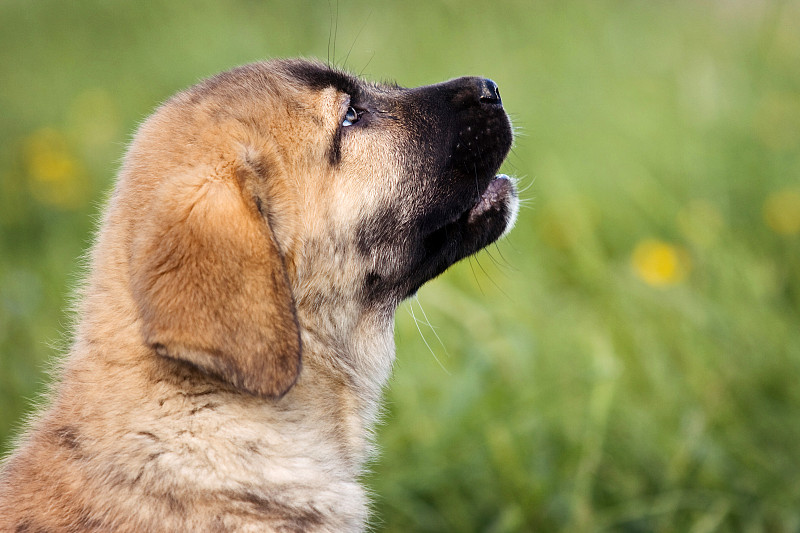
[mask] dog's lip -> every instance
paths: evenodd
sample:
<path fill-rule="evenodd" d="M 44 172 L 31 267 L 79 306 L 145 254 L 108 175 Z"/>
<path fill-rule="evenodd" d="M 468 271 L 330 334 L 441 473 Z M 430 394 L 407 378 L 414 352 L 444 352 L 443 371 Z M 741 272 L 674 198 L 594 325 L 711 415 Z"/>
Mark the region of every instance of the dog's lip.
<path fill-rule="evenodd" d="M 513 193 L 514 187 L 512 180 L 507 174 L 498 174 L 490 181 L 478 200 L 468 211 L 467 223 L 473 223 L 480 216 L 487 212 L 491 208 L 502 202 Z"/>
<path fill-rule="evenodd" d="M 451 224 L 462 223 L 471 224 L 475 223 L 478 218 L 513 194 L 514 190 L 513 180 L 507 174 L 499 174 L 490 180 L 477 200 L 463 208 L 457 210 L 455 214 L 430 230 L 427 234 L 432 234 Z"/>

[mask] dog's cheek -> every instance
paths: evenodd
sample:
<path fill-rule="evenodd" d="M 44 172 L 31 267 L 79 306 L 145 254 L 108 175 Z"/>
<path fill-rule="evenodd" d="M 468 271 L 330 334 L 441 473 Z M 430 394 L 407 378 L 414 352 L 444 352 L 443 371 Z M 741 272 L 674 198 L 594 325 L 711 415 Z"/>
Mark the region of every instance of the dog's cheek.
<path fill-rule="evenodd" d="M 362 218 L 357 224 L 355 234 L 355 244 L 358 260 L 362 263 L 360 284 L 362 297 L 366 304 L 375 305 L 397 303 L 402 297 L 400 287 L 411 272 L 423 252 L 420 247 L 420 240 L 416 235 L 416 228 L 409 221 L 410 213 L 403 211 L 409 207 L 403 201 L 391 207 L 384 207 L 369 215 Z"/>

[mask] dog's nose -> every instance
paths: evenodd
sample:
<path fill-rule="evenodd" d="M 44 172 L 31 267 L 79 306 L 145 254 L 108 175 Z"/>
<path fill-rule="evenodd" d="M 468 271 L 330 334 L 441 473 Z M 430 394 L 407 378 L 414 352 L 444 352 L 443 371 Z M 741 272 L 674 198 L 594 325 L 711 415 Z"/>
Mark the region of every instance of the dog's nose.
<path fill-rule="evenodd" d="M 481 103 L 503 105 L 500 96 L 499 89 L 496 83 L 490 79 L 484 78 L 479 81 L 479 96 Z"/>

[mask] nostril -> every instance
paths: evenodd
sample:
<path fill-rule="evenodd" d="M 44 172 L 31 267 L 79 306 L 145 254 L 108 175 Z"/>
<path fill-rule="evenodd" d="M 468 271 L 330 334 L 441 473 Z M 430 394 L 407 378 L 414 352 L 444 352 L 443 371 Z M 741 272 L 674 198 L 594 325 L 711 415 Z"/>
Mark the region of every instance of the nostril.
<path fill-rule="evenodd" d="M 501 104 L 502 102 L 500 96 L 499 89 L 496 83 L 489 78 L 480 80 L 479 85 L 479 98 L 482 103 L 493 104 Z"/>

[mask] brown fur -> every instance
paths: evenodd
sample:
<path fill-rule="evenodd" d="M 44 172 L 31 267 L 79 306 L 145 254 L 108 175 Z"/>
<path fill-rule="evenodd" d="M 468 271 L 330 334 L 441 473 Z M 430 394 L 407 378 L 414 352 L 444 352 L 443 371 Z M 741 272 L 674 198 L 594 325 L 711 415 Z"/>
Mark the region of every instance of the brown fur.
<path fill-rule="evenodd" d="M 341 154 L 331 154 L 331 141 L 351 97 L 333 86 L 301 82 L 295 71 L 310 67 L 304 62 L 271 62 L 243 67 L 209 80 L 174 97 L 142 125 L 129 150 L 93 248 L 90 273 L 83 291 L 75 337 L 49 406 L 31 426 L 0 472 L 0 530 L 22 532 L 67 531 L 361 531 L 367 520 L 367 500 L 357 480 L 370 449 L 368 437 L 393 360 L 392 319 L 396 298 L 383 303 L 364 298 L 363 280 L 377 260 L 358 251 L 356 227 L 396 201 L 404 179 L 406 123 L 398 120 L 342 141 Z"/>

